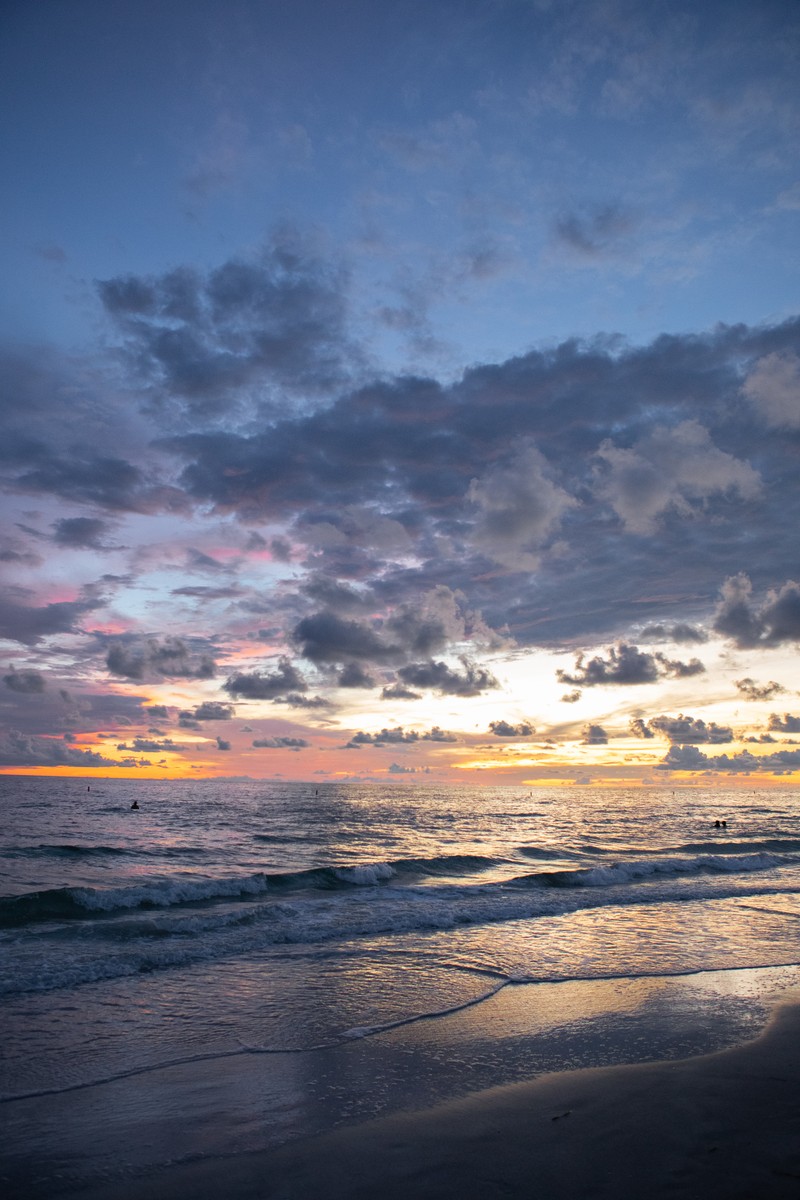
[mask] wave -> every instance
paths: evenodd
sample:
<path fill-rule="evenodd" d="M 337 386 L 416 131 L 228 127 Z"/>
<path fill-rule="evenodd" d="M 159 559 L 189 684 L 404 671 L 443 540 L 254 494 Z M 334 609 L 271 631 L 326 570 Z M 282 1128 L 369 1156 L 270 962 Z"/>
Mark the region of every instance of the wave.
<path fill-rule="evenodd" d="M 208 852 L 201 847 L 183 846 L 161 846 L 132 848 L 109 845 L 98 845 L 75 843 L 40 843 L 35 846 L 13 846 L 3 852 L 6 857 L 35 859 L 41 857 L 63 858 L 72 860 L 88 858 L 133 858 L 139 860 L 151 857 L 171 859 L 201 855 L 207 856 Z"/>
<path fill-rule="evenodd" d="M 133 911 L 171 909 L 187 906 L 207 906 L 220 901 L 255 901 L 299 893 L 381 888 L 390 883 L 408 893 L 418 879 L 473 875 L 510 860 L 463 854 L 338 866 L 320 866 L 292 872 L 255 874 L 219 878 L 176 876 L 106 888 L 79 886 L 39 890 L 16 896 L 0 897 L 0 928 L 18 927 L 40 922 L 69 921 L 123 915 Z M 479 890 L 526 889 L 612 888 L 643 883 L 658 877 L 713 873 L 746 873 L 778 867 L 786 860 L 778 854 L 762 851 L 744 855 L 703 854 L 662 859 L 634 859 L 606 865 L 535 871 L 496 882 L 456 883 L 450 887 L 464 896 Z M 425 888 L 425 896 L 431 901 L 437 886 Z M 444 881 L 437 890 L 447 888 Z"/>
<path fill-rule="evenodd" d="M 761 871 L 783 865 L 785 860 L 779 855 L 763 852 L 731 857 L 715 854 L 703 854 L 693 857 L 635 860 L 608 865 L 538 873 L 513 880 L 513 884 L 520 886 L 580 887 L 605 887 L 636 883 L 659 876 L 676 876 L 706 872 L 729 873 Z"/>
<path fill-rule="evenodd" d="M 740 861 L 706 856 L 659 864 L 637 860 L 581 870 L 544 871 L 503 881 L 439 882 L 432 886 L 401 882 L 395 866 L 387 863 L 311 870 L 296 886 L 286 882 L 276 888 L 271 876 L 211 880 L 168 880 L 114 889 L 61 888 L 3 900 L 6 925 L 48 921 L 52 924 L 2 934 L 5 945 L 0 976 L 0 994 L 43 991 L 258 953 L 335 946 L 337 954 L 364 938 L 435 934 L 466 927 L 561 916 L 589 909 L 753 897 L 796 890 L 785 878 L 762 873 L 787 861 L 758 853 Z M 308 886 L 308 878 L 328 877 L 331 890 Z"/>

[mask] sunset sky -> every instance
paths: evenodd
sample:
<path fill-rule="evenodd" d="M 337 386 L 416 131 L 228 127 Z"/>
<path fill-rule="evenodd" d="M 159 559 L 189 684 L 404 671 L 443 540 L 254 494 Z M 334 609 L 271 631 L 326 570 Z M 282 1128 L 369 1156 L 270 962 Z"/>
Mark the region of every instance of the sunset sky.
<path fill-rule="evenodd" d="M 8 0 L 0 17 L 2 430 L 0 771 L 55 774 L 537 784 L 796 785 L 800 780 L 800 495 L 800 7 L 784 0 L 394 0 L 36 0 Z"/>

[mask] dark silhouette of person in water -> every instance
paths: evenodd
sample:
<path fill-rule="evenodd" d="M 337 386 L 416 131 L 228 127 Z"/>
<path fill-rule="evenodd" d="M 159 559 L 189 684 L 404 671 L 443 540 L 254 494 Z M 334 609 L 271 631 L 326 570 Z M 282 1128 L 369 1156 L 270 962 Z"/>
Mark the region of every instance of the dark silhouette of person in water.
<path fill-rule="evenodd" d="M 138 800 L 134 800 L 134 801 L 131 806 L 132 811 L 133 810 L 139 810 Z"/>

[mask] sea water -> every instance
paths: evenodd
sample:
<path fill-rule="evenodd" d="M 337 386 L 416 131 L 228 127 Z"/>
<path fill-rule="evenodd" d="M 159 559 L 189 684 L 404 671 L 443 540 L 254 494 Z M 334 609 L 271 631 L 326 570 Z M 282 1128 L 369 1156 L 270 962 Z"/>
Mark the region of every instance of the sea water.
<path fill-rule="evenodd" d="M 10 1129 L 42 1122 L 40 1146 L 61 1133 L 48 1128 L 44 1104 L 62 1098 L 90 1124 L 120 1082 L 134 1080 L 149 1105 L 175 1072 L 206 1063 L 217 1090 L 208 1104 L 241 1113 L 235 1147 L 265 1146 L 334 1123 L 569 1066 L 660 1057 L 713 1049 L 756 1031 L 770 997 L 800 982 L 800 815 L 794 790 L 540 789 L 234 781 L 137 782 L 0 776 L 0 1019 L 4 1035 L 0 1093 Z M 667 979 L 693 981 L 670 993 Z M 669 1002 L 670 1021 L 653 1018 Z M 579 1033 L 592 1017 L 592 1037 Z"/>

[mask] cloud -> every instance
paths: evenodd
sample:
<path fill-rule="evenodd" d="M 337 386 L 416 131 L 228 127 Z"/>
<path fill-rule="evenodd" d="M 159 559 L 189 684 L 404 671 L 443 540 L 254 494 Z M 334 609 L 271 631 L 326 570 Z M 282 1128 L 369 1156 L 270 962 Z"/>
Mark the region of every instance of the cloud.
<path fill-rule="evenodd" d="M 732 640 L 740 647 L 773 646 L 788 642 L 800 642 L 800 585 L 790 579 L 777 589 L 770 590 L 763 605 L 759 608 L 751 606 L 752 585 L 749 577 L 743 573 L 727 578 L 720 591 L 720 598 L 714 618 L 714 630 Z"/>
<path fill-rule="evenodd" d="M 102 606 L 102 602 L 98 597 L 86 593 L 75 601 L 58 601 L 39 607 L 18 602 L 14 599 L 0 596 L 0 636 L 27 645 L 36 645 L 49 636 L 55 634 L 80 632 L 80 619 L 88 613 Z"/>
<path fill-rule="evenodd" d="M 769 718 L 768 729 L 772 731 L 786 733 L 800 733 L 800 717 L 785 713 L 782 718 L 777 714 L 772 713 Z"/>
<path fill-rule="evenodd" d="M 248 700 L 287 698 L 286 693 L 306 692 L 307 686 L 306 682 L 287 657 L 280 657 L 277 670 L 270 673 L 254 672 L 248 673 L 242 672 L 231 675 L 222 686 L 232 696 Z M 305 700 L 294 696 L 291 703 L 307 704 Z"/>
<path fill-rule="evenodd" d="M 368 620 L 342 617 L 330 609 L 323 610 L 301 620 L 294 629 L 293 638 L 303 656 L 318 665 L 343 664 L 344 669 L 340 679 L 340 686 L 370 686 L 363 682 L 342 684 L 342 679 L 365 680 L 368 676 L 355 665 L 363 661 L 385 667 L 445 649 L 451 643 L 472 640 L 481 645 L 500 641 L 486 626 L 479 614 L 462 610 L 457 596 L 447 587 L 439 586 L 422 595 L 415 604 L 400 603 L 383 618 Z"/>
<path fill-rule="evenodd" d="M 768 425 L 775 428 L 789 430 L 800 430 L 800 359 L 793 351 L 771 353 L 758 360 L 748 373 L 742 388 L 743 392 L 756 406 Z"/>
<path fill-rule="evenodd" d="M 596 656 L 587 661 L 584 654 L 577 655 L 573 674 L 558 668 L 556 674 L 559 682 L 586 687 L 612 684 L 630 686 L 654 682 L 664 677 L 687 677 L 704 672 L 705 668 L 699 660 L 693 659 L 686 663 L 679 660 L 671 660 L 660 653 L 652 654 L 639 650 L 636 646 L 621 642 L 609 649 L 607 658 Z"/>
<path fill-rule="evenodd" d="M 554 225 L 554 233 L 559 242 L 581 258 L 592 260 L 607 257 L 617 251 L 619 247 L 635 229 L 636 223 L 632 215 L 613 203 L 587 214 L 567 213 L 557 219 Z"/>
<path fill-rule="evenodd" d="M 676 629 L 677 640 L 692 640 L 682 608 L 687 595 L 699 600 L 717 589 L 719 579 L 741 570 L 740 523 L 748 521 L 753 571 L 771 570 L 779 547 L 791 535 L 793 508 L 779 482 L 790 477 L 794 462 L 787 440 L 769 432 L 753 405 L 741 402 L 742 364 L 796 347 L 800 321 L 765 328 L 721 327 L 708 334 L 663 337 L 646 346 L 628 347 L 619 337 L 569 342 L 495 364 L 478 364 L 449 384 L 415 376 L 388 378 L 340 391 L 331 403 L 297 410 L 290 407 L 229 429 L 197 423 L 192 430 L 163 437 L 158 445 L 180 462 L 180 485 L 191 503 L 286 527 L 286 552 L 304 567 L 313 577 L 308 593 L 322 612 L 357 619 L 414 600 L 424 590 L 445 582 L 496 631 L 507 625 L 519 643 L 552 644 L 565 636 L 608 636 L 641 623 L 642 603 L 663 597 L 650 625 Z M 387 663 L 392 643 L 387 631 L 374 623 L 376 664 Z M 517 577 L 536 568 L 535 599 Z M 348 656 L 331 645 L 331 664 L 370 660 Z M 487 572 L 486 557 L 504 567 L 509 576 Z M 326 638 L 309 638 L 313 652 L 325 654 Z M 677 581 L 674 593 L 662 589 L 667 575 Z M 757 445 L 759 476 L 749 461 Z M 441 654 L 443 647 L 408 657 Z M 358 604 L 371 595 L 374 608 Z"/>
<path fill-rule="evenodd" d="M 794 716 L 789 713 L 784 713 L 783 716 L 778 716 L 777 713 L 770 713 L 768 728 L 777 733 L 800 733 L 800 716 Z"/>
<path fill-rule="evenodd" d="M 535 731 L 534 727 L 528 722 L 522 722 L 516 725 L 511 724 L 504 720 L 490 722 L 490 730 L 496 737 L 507 738 L 529 737 L 534 735 Z"/>
<path fill-rule="evenodd" d="M 452 733 L 441 729 L 437 726 L 433 726 L 430 730 L 421 734 L 421 739 L 441 743 L 452 743 L 458 741 L 458 737 Z"/>
<path fill-rule="evenodd" d="M 231 742 L 217 735 L 216 740 L 217 747 L 219 751 L 227 752 L 231 750 Z"/>
<path fill-rule="evenodd" d="M 317 664 L 342 663 L 350 659 L 358 659 L 381 663 L 393 662 L 404 655 L 404 648 L 398 643 L 387 642 L 372 626 L 365 622 L 342 618 L 330 611 L 323 611 L 301 620 L 294 631 L 294 637 L 304 657 Z"/>
<path fill-rule="evenodd" d="M 367 689 L 375 687 L 375 680 L 357 663 L 350 663 L 345 666 L 338 676 L 338 685 L 343 688 L 362 689 Z"/>
<path fill-rule="evenodd" d="M 167 678 L 211 679 L 215 673 L 215 662 L 209 654 L 195 649 L 180 637 L 168 636 L 161 640 L 153 638 L 114 642 L 107 650 L 106 664 L 110 673 L 129 679 L 140 680 Z"/>
<path fill-rule="evenodd" d="M 412 690 L 399 683 L 396 683 L 383 688 L 382 693 L 382 699 L 387 700 L 407 700 L 409 701 L 421 699 L 421 693 Z"/>
<path fill-rule="evenodd" d="M 538 551 L 559 527 L 565 514 L 577 504 L 576 500 L 549 478 L 552 472 L 542 454 L 531 443 L 517 448 L 507 463 L 493 463 L 479 478 L 473 479 L 467 493 L 468 499 L 478 507 L 479 516 L 472 535 L 473 544 L 490 558 L 516 571 L 527 571 L 535 569 L 539 561 Z"/>
<path fill-rule="evenodd" d="M 159 276 L 120 276 L 97 283 L 98 293 L 107 313 L 121 335 L 128 361 L 143 381 L 162 393 L 180 397 L 199 413 L 228 406 L 242 389 L 273 386 L 303 396 L 342 384 L 356 356 L 346 336 L 345 276 L 342 270 L 323 260 L 290 229 L 277 232 L 261 251 L 249 258 L 233 258 L 206 273 L 181 267 Z"/>
<path fill-rule="evenodd" d="M 747 750 L 735 755 L 707 756 L 694 746 L 677 746 L 673 745 L 662 762 L 656 765 L 656 770 L 679 770 L 749 774 L 755 771 L 767 771 L 779 774 L 790 774 L 800 769 L 800 751 L 781 751 L 761 756 L 754 756 Z"/>
<path fill-rule="evenodd" d="M 89 767 L 118 765 L 113 760 L 89 750 L 82 750 L 68 746 L 62 738 L 53 738 L 27 735 L 15 730 L 0 733 L 0 765 L 13 767 L 34 766 L 61 766 Z"/>
<path fill-rule="evenodd" d="M 392 729 L 384 728 L 377 733 L 371 733 L 360 731 L 355 734 L 345 748 L 358 748 L 363 745 L 383 746 L 389 744 L 412 744 L 418 741 L 420 737 L 418 732 L 411 730 L 407 731 L 398 726 Z"/>
<path fill-rule="evenodd" d="M 84 517 L 58 519 L 54 524 L 53 540 L 59 545 L 78 548 L 107 549 L 102 540 L 108 528 L 107 523 L 101 519 Z"/>
<path fill-rule="evenodd" d="M 297 751 L 309 747 L 310 743 L 306 739 L 286 736 L 280 736 L 253 740 L 252 747 L 259 748 L 286 749 Z"/>
<path fill-rule="evenodd" d="M 196 721 L 215 721 L 232 719 L 235 713 L 234 705 L 215 701 L 205 701 L 195 706 L 193 710 L 179 713 L 181 717 L 187 717 Z"/>
<path fill-rule="evenodd" d="M 707 642 L 708 636 L 705 631 L 693 625 L 683 622 L 679 622 L 671 625 L 659 624 L 649 625 L 643 628 L 640 635 L 642 640 L 652 643 L 657 642 L 688 643 L 686 644 L 697 643 L 701 644 Z"/>
<path fill-rule="evenodd" d="M 631 719 L 629 728 L 631 735 L 637 737 L 644 739 L 651 739 L 655 737 L 653 730 L 647 726 L 642 718 L 639 717 Z"/>
<path fill-rule="evenodd" d="M 9 674 L 4 675 L 3 679 L 6 686 L 16 692 L 27 694 L 41 694 L 45 688 L 45 677 L 38 671 L 25 669 L 18 671 L 11 665 Z"/>
<path fill-rule="evenodd" d="M 673 743 L 686 744 L 699 744 L 708 743 L 713 744 L 728 743 L 734 740 L 732 729 L 712 722 L 707 723 L 700 718 L 693 718 L 681 714 L 676 717 L 658 716 L 648 720 L 648 726 L 652 731 L 663 734 Z"/>
<path fill-rule="evenodd" d="M 316 696 L 306 696 L 296 693 L 288 693 L 284 696 L 276 696 L 274 701 L 287 704 L 294 707 L 300 707 L 308 709 L 331 708 L 331 702 L 324 697 Z"/>
<path fill-rule="evenodd" d="M 771 699 L 777 695 L 785 693 L 786 689 L 780 684 L 774 681 L 770 681 L 765 684 L 759 684 L 750 677 L 746 677 L 735 681 L 735 686 L 745 699 L 755 701 L 762 701 Z"/>
<path fill-rule="evenodd" d="M 583 728 L 582 735 L 582 744 L 589 745 L 604 745 L 608 743 L 608 736 L 605 730 L 600 726 L 596 724 L 588 724 Z"/>
<path fill-rule="evenodd" d="M 437 691 L 442 695 L 471 696 L 479 695 L 484 691 L 498 687 L 498 682 L 488 670 L 478 666 L 465 658 L 461 658 L 463 673 L 453 669 L 443 662 L 431 660 L 399 668 L 397 673 L 405 684 Z"/>
<path fill-rule="evenodd" d="M 751 466 L 714 446 L 707 429 L 694 419 L 682 422 L 674 428 L 659 426 L 629 448 L 616 446 L 609 438 L 597 450 L 596 493 L 607 501 L 631 532 L 646 534 L 652 533 L 660 516 L 671 510 L 684 517 L 694 516 L 696 503 L 708 501 L 713 497 L 737 494 L 744 500 L 756 497 L 761 489 L 761 478 Z"/>
<path fill-rule="evenodd" d="M 137 737 L 130 744 L 126 743 L 117 744 L 117 750 L 128 750 L 140 752 L 152 752 L 154 753 L 166 751 L 175 752 L 184 750 L 185 747 L 176 743 L 171 739 L 149 739 Z"/>

